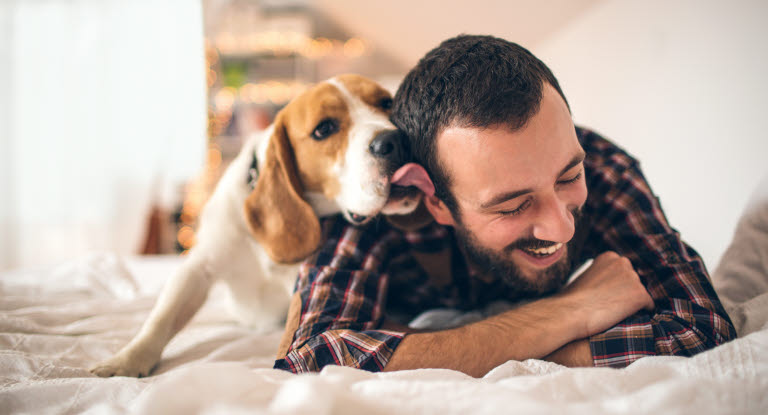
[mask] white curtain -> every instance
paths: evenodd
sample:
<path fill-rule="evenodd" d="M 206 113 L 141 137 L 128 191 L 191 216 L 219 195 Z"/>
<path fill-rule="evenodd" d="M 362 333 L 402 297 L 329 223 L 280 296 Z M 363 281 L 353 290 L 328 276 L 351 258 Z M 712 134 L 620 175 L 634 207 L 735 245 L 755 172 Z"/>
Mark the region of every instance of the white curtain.
<path fill-rule="evenodd" d="M 3 0 L 0 10 L 0 201 L 0 270 L 64 260 L 95 250 L 130 254 L 138 251 L 150 203 L 159 197 L 167 201 L 174 191 L 202 168 L 205 145 L 206 114 L 203 27 L 200 2 L 191 0 Z"/>

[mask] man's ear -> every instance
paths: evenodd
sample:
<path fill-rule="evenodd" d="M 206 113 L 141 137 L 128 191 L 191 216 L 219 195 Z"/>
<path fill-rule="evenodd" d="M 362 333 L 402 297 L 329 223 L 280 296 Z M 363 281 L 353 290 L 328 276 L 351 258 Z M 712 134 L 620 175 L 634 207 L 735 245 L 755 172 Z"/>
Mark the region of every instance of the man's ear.
<path fill-rule="evenodd" d="M 437 222 L 443 225 L 455 226 L 455 221 L 450 210 L 443 202 L 433 194 L 433 195 L 424 197 L 422 202 L 435 220 Z"/>

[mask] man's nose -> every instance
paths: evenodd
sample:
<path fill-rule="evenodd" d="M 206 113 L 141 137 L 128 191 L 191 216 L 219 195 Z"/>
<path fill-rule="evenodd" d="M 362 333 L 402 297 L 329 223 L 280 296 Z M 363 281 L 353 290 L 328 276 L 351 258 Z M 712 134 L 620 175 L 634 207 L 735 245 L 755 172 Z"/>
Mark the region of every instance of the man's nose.
<path fill-rule="evenodd" d="M 551 194 L 539 199 L 535 220 L 533 227 L 533 237 L 540 240 L 564 243 L 570 241 L 574 234 L 575 230 L 574 218 L 571 212 L 568 208 L 568 204 L 559 198 L 557 193 L 551 193 Z"/>
<path fill-rule="evenodd" d="M 405 136 L 398 130 L 385 130 L 378 133 L 372 141 L 369 147 L 370 152 L 376 157 L 387 159 L 389 161 L 399 163 L 404 161 L 405 153 L 404 148 Z"/>

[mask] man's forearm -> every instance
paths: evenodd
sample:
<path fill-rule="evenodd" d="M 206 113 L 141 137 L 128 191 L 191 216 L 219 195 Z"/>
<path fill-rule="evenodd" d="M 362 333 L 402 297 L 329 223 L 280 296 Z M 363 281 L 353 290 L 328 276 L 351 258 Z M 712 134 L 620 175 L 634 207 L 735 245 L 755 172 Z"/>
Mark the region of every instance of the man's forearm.
<path fill-rule="evenodd" d="M 530 358 L 543 358 L 571 341 L 586 337 L 582 331 L 583 319 L 579 316 L 577 307 L 561 296 L 555 296 L 531 303 L 479 322 L 454 329 L 428 333 L 416 333 L 407 335 L 401 342 L 385 368 L 385 371 L 424 368 L 447 368 L 461 371 L 475 377 L 483 376 L 491 369 L 509 360 L 522 360 Z"/>
<path fill-rule="evenodd" d="M 588 339 L 581 339 L 569 343 L 561 347 L 542 359 L 549 361 L 568 367 L 590 367 L 594 365 L 590 344 Z"/>
<path fill-rule="evenodd" d="M 525 305 L 479 322 L 455 329 L 431 333 L 413 334 L 406 336 L 397 347 L 385 369 L 390 370 L 421 368 L 446 368 L 458 370 L 473 376 L 482 376 L 491 369 L 509 360 L 521 360 L 548 356 L 568 343 L 605 331 L 642 308 L 651 309 L 655 304 L 640 281 L 629 260 L 612 252 L 607 252 L 598 256 L 583 274 L 559 294 Z M 586 352 L 589 348 L 589 344 L 577 343 L 553 355 L 564 363 L 586 364 Z"/>

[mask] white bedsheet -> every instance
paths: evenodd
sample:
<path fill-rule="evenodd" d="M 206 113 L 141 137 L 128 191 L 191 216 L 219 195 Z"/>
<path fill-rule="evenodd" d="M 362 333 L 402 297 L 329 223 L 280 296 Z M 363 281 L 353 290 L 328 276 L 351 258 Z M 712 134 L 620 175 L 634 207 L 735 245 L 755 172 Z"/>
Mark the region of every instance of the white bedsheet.
<path fill-rule="evenodd" d="M 666 357 L 644 358 L 625 369 L 571 369 L 538 360 L 504 363 L 479 380 L 451 370 L 420 370 L 374 374 L 342 367 L 329 367 L 318 374 L 298 376 L 272 369 L 273 357 L 281 332 L 258 334 L 232 323 L 225 311 L 222 291 L 215 289 L 203 310 L 170 344 L 153 376 L 146 378 L 96 378 L 86 369 L 121 348 L 143 323 L 165 278 L 181 261 L 175 258 L 122 259 L 112 254 L 96 254 L 58 266 L 0 274 L 0 413 L 197 413 L 408 414 L 588 413 L 667 414 L 683 413 L 710 414 L 768 414 L 768 292 L 756 293 L 753 284 L 749 295 L 730 303 L 741 338 L 692 358 Z M 728 284 L 728 290 L 737 295 L 739 284 Z M 727 270 L 729 278 L 739 276 L 739 269 Z M 768 236 L 760 242 L 768 253 Z"/>

